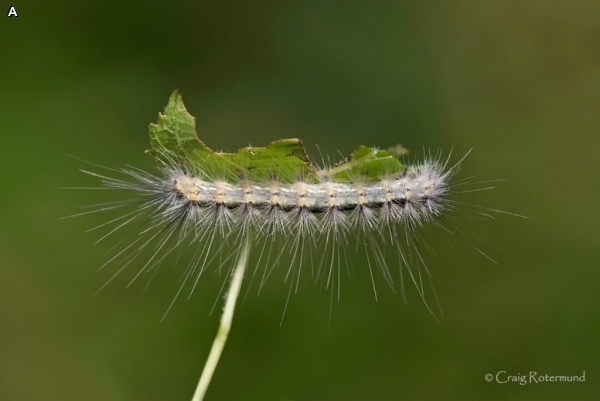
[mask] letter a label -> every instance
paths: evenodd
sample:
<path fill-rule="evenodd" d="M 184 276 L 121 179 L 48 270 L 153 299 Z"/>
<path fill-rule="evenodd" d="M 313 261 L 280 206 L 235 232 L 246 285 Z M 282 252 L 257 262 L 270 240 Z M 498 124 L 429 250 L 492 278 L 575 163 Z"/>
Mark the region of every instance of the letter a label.
<path fill-rule="evenodd" d="M 15 9 L 15 7 L 10 7 L 9 11 L 7 16 L 10 17 L 18 17 L 17 13 Z"/>

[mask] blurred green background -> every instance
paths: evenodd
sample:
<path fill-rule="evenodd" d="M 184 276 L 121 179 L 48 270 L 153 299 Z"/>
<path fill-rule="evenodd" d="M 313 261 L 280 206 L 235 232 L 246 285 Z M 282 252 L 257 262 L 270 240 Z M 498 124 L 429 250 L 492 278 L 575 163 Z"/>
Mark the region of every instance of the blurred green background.
<path fill-rule="evenodd" d="M 107 166 L 149 168 L 147 127 L 163 109 L 173 89 L 180 89 L 202 139 L 212 148 L 230 150 L 289 137 L 301 137 L 312 154 L 347 154 L 359 145 L 390 146 L 400 142 L 418 156 L 422 149 L 454 149 L 454 161 L 473 147 L 461 174 L 480 180 L 506 178 L 494 190 L 469 194 L 464 200 L 529 216 L 529 221 L 505 215 L 486 223 L 463 221 L 460 227 L 491 243 L 483 249 L 500 263 L 496 267 L 459 238 L 431 239 L 437 255 L 426 255 L 446 321 L 444 328 L 428 313 L 412 287 L 407 287 L 408 304 L 379 281 L 379 303 L 375 302 L 363 255 L 356 258 L 352 277 L 342 276 L 342 301 L 334 306 L 329 326 L 329 292 L 312 285 L 308 275 L 289 305 L 283 327 L 279 324 L 288 289 L 281 276 L 271 278 L 258 298 L 252 293 L 238 310 L 229 342 L 208 392 L 208 400 L 600 400 L 599 204 L 600 196 L 600 2 L 197 2 L 37 2 L 14 2 L 19 17 L 0 19 L 0 205 L 0 400 L 190 400 L 216 329 L 220 313 L 209 314 L 223 279 L 207 274 L 190 300 L 180 299 L 164 321 L 159 321 L 175 293 L 180 270 L 161 275 L 142 296 L 143 284 L 125 288 L 129 279 L 118 277 L 95 298 L 94 294 L 119 266 L 94 274 L 111 253 L 109 244 L 91 245 L 101 235 L 84 231 L 106 220 L 104 216 L 57 220 L 97 201 L 98 192 L 59 190 L 65 186 L 89 186 L 98 183 L 77 171 L 85 165 L 70 155 Z M 513 374 L 587 375 L 584 383 L 499 384 L 485 382 L 484 375 L 501 371 Z"/>

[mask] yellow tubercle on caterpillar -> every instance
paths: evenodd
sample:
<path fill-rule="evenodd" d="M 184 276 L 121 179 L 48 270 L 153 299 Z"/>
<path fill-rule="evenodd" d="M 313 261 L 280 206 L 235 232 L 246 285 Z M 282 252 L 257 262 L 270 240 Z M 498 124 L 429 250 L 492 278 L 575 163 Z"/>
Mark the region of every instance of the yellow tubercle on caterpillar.
<path fill-rule="evenodd" d="M 228 198 L 226 194 L 227 187 L 227 183 L 221 181 L 217 181 L 214 183 L 215 189 L 215 200 L 217 204 L 227 204 L 228 202 Z"/>
<path fill-rule="evenodd" d="M 327 196 L 327 203 L 329 207 L 335 207 L 339 205 L 339 204 L 336 198 L 336 190 L 334 186 L 330 183 L 328 182 L 324 184 L 324 189 Z"/>
<path fill-rule="evenodd" d="M 248 204 L 253 204 L 255 201 L 255 199 L 253 187 L 251 182 L 247 181 L 242 181 L 240 184 L 242 190 L 244 195 L 243 196 L 243 203 Z"/>
<path fill-rule="evenodd" d="M 303 208 L 312 207 L 314 202 L 309 196 L 310 192 L 309 189 L 309 185 L 304 182 L 300 181 L 292 184 L 291 190 L 295 192 L 297 196 L 297 203 L 298 207 Z"/>
<path fill-rule="evenodd" d="M 271 205 L 275 205 L 279 206 L 280 204 L 280 198 L 281 188 L 279 184 L 275 182 L 274 182 L 270 184 L 269 189 L 270 196 L 269 200 Z"/>
<path fill-rule="evenodd" d="M 360 183 L 354 183 L 353 185 L 358 195 L 357 204 L 360 206 L 367 204 L 367 198 L 365 193 L 364 186 Z"/>
<path fill-rule="evenodd" d="M 381 180 L 381 185 L 385 193 L 385 198 L 386 202 L 391 202 L 393 199 L 393 194 L 391 182 L 387 180 Z"/>

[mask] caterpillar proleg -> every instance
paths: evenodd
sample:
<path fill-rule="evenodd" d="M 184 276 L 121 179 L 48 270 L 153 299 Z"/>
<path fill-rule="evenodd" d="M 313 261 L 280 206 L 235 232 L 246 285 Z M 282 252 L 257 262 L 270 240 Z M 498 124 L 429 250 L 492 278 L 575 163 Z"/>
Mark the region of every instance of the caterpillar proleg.
<path fill-rule="evenodd" d="M 243 279 L 260 280 L 259 290 L 281 261 L 282 255 L 290 255 L 284 267 L 284 280 L 289 287 L 288 295 L 297 290 L 301 278 L 306 272 L 331 291 L 331 302 L 340 296 L 342 270 L 349 268 L 352 250 L 363 249 L 376 298 L 375 276 L 379 275 L 394 289 L 405 273 L 415 285 L 420 296 L 425 300 L 430 276 L 420 249 L 428 247 L 419 234 L 427 225 L 462 234 L 452 219 L 463 204 L 452 198 L 456 187 L 465 183 L 452 182 L 464 158 L 453 164 L 439 153 L 425 155 L 424 160 L 404 165 L 393 151 L 361 146 L 344 161 L 332 166 L 316 166 L 308 157 L 299 139 L 278 140 L 264 147 L 247 147 L 232 153 L 215 152 L 200 141 L 195 131 L 195 121 L 185 108 L 178 91 L 172 94 L 164 113 L 159 114 L 158 123 L 150 126 L 151 148 L 148 152 L 157 160 L 158 174 L 131 167 L 115 169 L 96 166 L 111 172 L 106 174 L 82 170 L 102 181 L 102 188 L 131 191 L 136 195 L 130 200 L 101 204 L 83 214 L 112 211 L 128 206 L 131 210 L 95 228 L 108 228 L 108 232 L 99 239 L 114 236 L 136 223 L 140 226 L 128 243 L 123 241 L 115 253 L 105 264 L 120 263 L 120 268 L 105 285 L 130 265 L 140 264 L 131 281 L 148 272 L 154 272 L 183 247 L 193 247 L 193 257 L 186 262 L 181 285 L 173 301 L 188 287 L 190 296 L 199 280 L 210 266 L 225 270 L 232 279 L 221 324 L 221 334 L 215 341 L 194 400 L 202 399 L 229 330 L 236 299 Z M 251 245 L 257 251 L 258 261 L 253 259 L 254 269 L 244 277 Z M 499 210 L 482 209 L 482 214 Z"/>

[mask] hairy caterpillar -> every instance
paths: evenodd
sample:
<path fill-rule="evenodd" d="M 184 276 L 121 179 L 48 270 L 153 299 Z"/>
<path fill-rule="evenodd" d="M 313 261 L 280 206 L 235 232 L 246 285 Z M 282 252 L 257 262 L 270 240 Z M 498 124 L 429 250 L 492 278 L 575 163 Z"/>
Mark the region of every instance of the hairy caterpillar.
<path fill-rule="evenodd" d="M 232 278 L 220 329 L 193 400 L 202 400 L 226 339 L 248 258 L 251 242 L 260 250 L 251 279 L 257 276 L 259 265 L 264 267 L 260 275 L 260 289 L 279 262 L 282 255 L 288 254 L 292 257 L 285 271 L 285 280 L 289 282 L 288 299 L 293 289 L 297 289 L 303 269 L 311 268 L 311 275 L 331 290 L 331 303 L 336 292 L 339 300 L 341 269 L 349 265 L 348 245 L 364 249 L 374 291 L 375 285 L 374 271 L 378 270 L 385 281 L 393 288 L 392 266 L 400 271 L 400 282 L 406 270 L 423 301 L 429 273 L 420 250 L 425 244 L 419 232 L 428 224 L 464 235 L 452 221 L 453 214 L 464 204 L 453 199 L 454 188 L 467 182 L 453 183 L 452 178 L 459 170 L 462 159 L 453 165 L 439 154 L 428 154 L 423 161 L 404 166 L 391 150 L 387 151 L 361 146 L 344 161 L 334 166 L 318 168 L 309 160 L 300 141 L 296 139 L 278 140 L 264 147 L 247 147 L 232 153 L 213 152 L 197 138 L 194 119 L 186 111 L 179 93 L 174 91 L 163 114 L 159 114 L 158 123 L 150 125 L 151 153 L 158 162 L 158 175 L 134 168 L 107 169 L 112 172 L 124 175 L 123 179 L 86 170 L 82 171 L 102 180 L 103 188 L 133 191 L 138 196 L 129 200 L 100 204 L 94 209 L 77 215 L 116 210 L 128 205 L 134 209 L 94 228 L 112 227 L 99 241 L 137 222 L 141 226 L 129 243 L 125 243 L 104 265 L 118 260 L 122 266 L 105 285 L 146 252 L 149 256 L 132 280 L 159 267 L 167 257 L 185 246 L 193 247 L 194 255 L 187 264 L 181 285 L 173 303 L 189 281 L 191 285 L 190 296 L 208 266 L 218 264 L 219 268 L 229 265 L 227 277 Z M 482 208 L 482 215 L 500 210 Z M 389 250 L 396 256 L 392 261 L 388 256 Z"/>
<path fill-rule="evenodd" d="M 384 276 L 391 283 L 392 279 L 381 248 L 385 244 L 397 249 L 401 258 L 399 263 L 410 265 L 409 258 L 416 256 L 403 251 L 403 240 L 414 250 L 415 232 L 419 226 L 432 221 L 453 208 L 452 202 L 445 198 L 449 191 L 448 180 L 457 170 L 457 165 L 449 169 L 437 159 L 432 159 L 410 166 L 402 174 L 383 177 L 373 182 L 367 182 L 358 176 L 351 183 L 341 183 L 324 176 L 315 184 L 306 179 L 287 182 L 273 178 L 265 185 L 246 179 L 234 181 L 223 177 L 215 179 L 204 172 L 201 166 L 188 166 L 166 157 L 160 168 L 160 176 L 137 170 L 126 169 L 120 170 L 136 180 L 123 180 L 101 175 L 104 187 L 133 190 L 141 196 L 137 212 L 122 217 L 125 221 L 120 225 L 129 224 L 136 220 L 151 219 L 150 227 L 141 232 L 136 241 L 140 246 L 132 250 L 134 255 L 144 249 L 153 239 L 159 243 L 157 251 L 140 273 L 157 257 L 170 239 L 174 244 L 162 254 L 167 254 L 185 242 L 196 243 L 200 248 L 188 270 L 187 277 L 200 276 L 211 258 L 210 253 L 227 246 L 236 249 L 244 235 L 251 235 L 265 246 L 278 247 L 280 252 L 290 251 L 295 256 L 300 250 L 323 255 L 331 251 L 331 258 L 319 261 L 319 271 L 327 276 L 325 285 L 329 286 L 334 275 L 339 279 L 339 273 L 340 253 L 348 237 L 354 235 L 365 243 Z M 289 274 L 300 274 L 290 270 Z"/>

